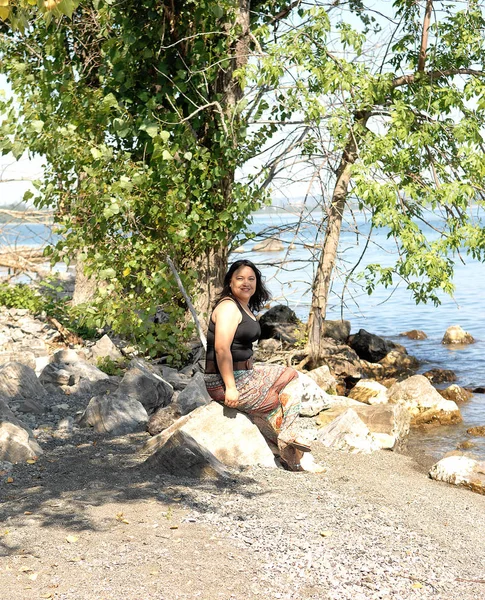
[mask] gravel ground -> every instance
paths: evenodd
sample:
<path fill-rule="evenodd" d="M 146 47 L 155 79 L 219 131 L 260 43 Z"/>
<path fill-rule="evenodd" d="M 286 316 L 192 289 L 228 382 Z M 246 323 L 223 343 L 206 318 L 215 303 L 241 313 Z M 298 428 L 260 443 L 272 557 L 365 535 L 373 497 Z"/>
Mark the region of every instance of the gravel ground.
<path fill-rule="evenodd" d="M 485 598 L 484 496 L 429 480 L 424 470 L 412 458 L 387 452 L 356 456 L 315 448 L 316 458 L 327 466 L 326 474 L 290 473 L 280 469 L 251 469 L 223 481 L 204 481 L 175 478 L 147 470 L 137 453 L 148 434 L 108 438 L 77 430 L 57 438 L 46 432 L 40 440 L 46 452 L 35 464 L 18 465 L 0 477 L 0 547 L 1 599 L 18 600 L 49 598 L 60 600 L 250 600 L 254 599 L 385 600 L 417 599 L 468 600 Z"/>

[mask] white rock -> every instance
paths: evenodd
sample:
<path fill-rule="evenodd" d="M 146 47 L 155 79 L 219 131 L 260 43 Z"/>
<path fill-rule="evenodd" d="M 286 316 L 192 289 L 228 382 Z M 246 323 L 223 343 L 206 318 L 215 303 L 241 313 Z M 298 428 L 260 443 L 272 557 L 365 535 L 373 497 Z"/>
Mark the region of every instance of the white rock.
<path fill-rule="evenodd" d="M 201 446 L 207 450 L 226 466 L 233 467 L 239 467 L 259 465 L 272 468 L 276 467 L 273 454 L 266 441 L 258 429 L 245 414 L 223 406 L 212 401 L 209 405 L 203 406 L 182 417 L 164 431 L 150 439 L 143 448 L 142 453 L 151 455 L 164 445 L 174 432 L 179 430 L 190 435 Z"/>
<path fill-rule="evenodd" d="M 360 452 L 369 453 L 380 449 L 381 447 L 378 440 L 371 433 L 368 428 L 353 409 L 349 408 L 328 425 L 320 431 L 318 438 L 326 447 L 330 447 L 341 450 L 345 450 L 354 453 Z"/>
<path fill-rule="evenodd" d="M 349 396 L 348 397 L 370 405 L 384 404 L 388 404 L 388 391 L 386 387 L 378 382 L 370 379 L 364 379 L 358 381 L 356 385 L 350 390 Z"/>
<path fill-rule="evenodd" d="M 432 467 L 428 475 L 433 479 L 459 486 L 465 487 L 481 494 L 485 494 L 485 461 L 480 462 L 474 459 L 464 456 L 450 456 L 441 460 Z"/>

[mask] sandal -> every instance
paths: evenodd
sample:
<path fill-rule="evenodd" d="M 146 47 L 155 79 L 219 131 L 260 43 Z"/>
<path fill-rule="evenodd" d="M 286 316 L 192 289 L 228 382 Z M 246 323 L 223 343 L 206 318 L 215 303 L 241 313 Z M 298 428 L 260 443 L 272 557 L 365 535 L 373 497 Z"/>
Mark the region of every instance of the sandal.
<path fill-rule="evenodd" d="M 305 470 L 300 463 L 291 463 L 285 460 L 280 457 L 280 462 L 283 468 L 286 470 L 293 472 L 302 472 Z"/>
<path fill-rule="evenodd" d="M 312 450 L 311 449 L 310 445 L 302 441 L 298 440 L 293 440 L 288 442 L 288 446 L 296 449 L 302 452 L 309 452 Z"/>

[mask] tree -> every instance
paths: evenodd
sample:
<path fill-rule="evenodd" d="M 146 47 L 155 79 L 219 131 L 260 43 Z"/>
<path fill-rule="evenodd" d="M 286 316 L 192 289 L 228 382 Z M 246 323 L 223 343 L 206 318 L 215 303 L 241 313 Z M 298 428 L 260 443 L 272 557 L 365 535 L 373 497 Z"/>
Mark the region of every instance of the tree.
<path fill-rule="evenodd" d="M 139 331 L 148 345 L 160 351 L 160 346 L 174 345 L 185 306 L 164 258 L 168 255 L 175 261 L 188 289 L 197 292 L 199 313 L 206 314 L 226 268 L 228 250 L 235 235 L 242 230 L 249 214 L 266 199 L 257 186 L 235 184 L 235 171 L 263 142 L 264 134 L 247 135 L 241 101 L 243 94 L 240 76 L 253 44 L 250 23 L 264 19 L 265 2 L 250 14 L 250 1 L 198 2 L 160 2 L 153 0 L 118 3 L 101 0 L 81 2 L 70 0 L 40 2 L 38 7 L 21 1 L 2 7 L 0 16 L 6 20 L 1 27 L 2 72 L 7 74 L 15 96 L 0 104 L 3 115 L 1 149 L 19 158 L 26 150 L 46 158 L 45 179 L 38 183 L 37 205 L 55 208 L 57 226 L 63 240 L 55 248 L 54 257 L 81 260 L 88 275 L 94 274 L 106 283 L 98 288 L 103 308 L 89 307 L 94 325 L 112 324 L 125 333 Z M 174 317 L 156 331 L 145 332 L 157 304 Z M 260 98 L 245 110 L 256 111 Z"/>
<path fill-rule="evenodd" d="M 298 115 L 308 129 L 298 145 L 302 156 L 320 160 L 318 170 L 330 172 L 330 185 L 324 192 L 326 207 L 323 247 L 314 283 L 309 328 L 309 351 L 312 362 L 317 364 L 323 352 L 322 331 L 344 214 L 350 202 L 368 212 L 372 228 L 385 227 L 395 240 L 399 253 L 396 265 L 368 265 L 366 272 L 366 285 L 369 292 L 379 283 L 389 286 L 399 279 L 405 282 L 418 302 L 433 301 L 439 304 L 439 291 L 452 293 L 453 262 L 466 252 L 483 261 L 485 244 L 484 230 L 471 207 L 483 203 L 485 168 L 483 130 L 485 118 L 485 24 L 483 3 L 471 1 L 460 11 L 450 2 L 396 0 L 389 18 L 366 9 L 363 2 L 349 2 L 350 8 L 363 19 L 360 26 L 314 6 L 305 13 L 299 26 L 289 30 L 266 52 L 266 73 L 284 64 L 294 83 L 277 97 L 281 116 Z M 423 230 L 433 212 L 441 216 L 443 223 L 430 240 Z M 387 38 L 382 28 L 387 22 Z M 336 30 L 340 39 L 332 40 Z"/>

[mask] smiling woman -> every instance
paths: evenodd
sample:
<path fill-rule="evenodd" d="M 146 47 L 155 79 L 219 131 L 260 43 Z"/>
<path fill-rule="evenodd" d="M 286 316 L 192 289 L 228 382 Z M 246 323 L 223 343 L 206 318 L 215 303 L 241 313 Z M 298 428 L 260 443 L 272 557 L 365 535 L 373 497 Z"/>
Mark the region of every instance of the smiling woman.
<path fill-rule="evenodd" d="M 324 468 L 314 463 L 310 454 L 310 446 L 305 442 L 296 438 L 292 427 L 299 414 L 301 394 L 297 372 L 293 369 L 278 365 L 253 365 L 252 358 L 253 353 L 252 344 L 259 338 L 261 330 L 253 311 L 259 311 L 270 296 L 262 280 L 261 273 L 253 263 L 247 260 L 239 260 L 232 264 L 224 279 L 224 287 L 218 298 L 210 320 L 207 338 L 207 351 L 205 380 L 207 389 L 212 398 L 228 407 L 237 409 L 249 415 L 266 439 L 277 446 L 283 466 L 293 471 L 305 471 L 322 472 Z"/>

